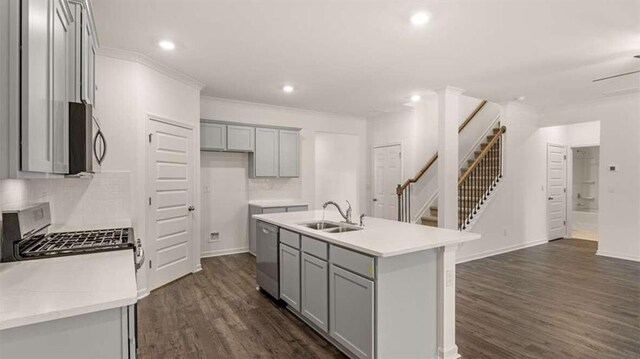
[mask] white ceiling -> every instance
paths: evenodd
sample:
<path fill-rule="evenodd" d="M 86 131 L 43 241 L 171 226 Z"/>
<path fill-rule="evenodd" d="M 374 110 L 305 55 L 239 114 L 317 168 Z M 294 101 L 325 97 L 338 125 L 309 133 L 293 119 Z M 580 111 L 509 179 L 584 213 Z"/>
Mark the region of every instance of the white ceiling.
<path fill-rule="evenodd" d="M 596 99 L 604 92 L 639 87 L 640 74 L 594 84 L 592 79 L 640 69 L 640 60 L 631 57 L 640 53 L 640 0 L 465 0 L 459 1 L 279 0 L 261 1 L 229 0 L 93 0 L 101 46 L 130 50 L 145 54 L 206 84 L 202 95 L 357 115 L 372 115 L 375 111 L 398 108 L 412 93 L 438 89 L 448 85 L 466 89 L 468 95 L 500 102 L 526 95 L 524 103 L 543 108 Z M 417 9 L 428 9 L 433 15 L 431 22 L 421 29 L 412 27 L 407 18 Z M 178 47 L 172 52 L 163 51 L 156 45 L 161 38 L 173 39 Z M 280 89 L 284 83 L 296 85 L 295 93 L 285 95 Z"/>

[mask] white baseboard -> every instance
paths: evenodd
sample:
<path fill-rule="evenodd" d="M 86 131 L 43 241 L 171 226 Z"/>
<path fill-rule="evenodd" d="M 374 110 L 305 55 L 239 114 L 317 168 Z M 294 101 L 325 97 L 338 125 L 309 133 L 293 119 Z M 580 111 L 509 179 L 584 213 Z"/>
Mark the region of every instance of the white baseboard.
<path fill-rule="evenodd" d="M 220 256 L 235 254 L 250 252 L 248 247 L 241 247 L 239 248 L 233 248 L 220 250 L 210 251 L 205 251 L 201 253 L 201 258 L 204 258 Z"/>
<path fill-rule="evenodd" d="M 526 248 L 542 244 L 549 243 L 548 239 L 542 239 L 531 242 L 515 245 L 497 249 L 482 252 L 474 254 L 469 256 L 456 258 L 456 264 L 459 264 L 471 261 L 488 257 L 505 253 Z"/>
<path fill-rule="evenodd" d="M 617 253 L 599 250 L 598 250 L 596 254 L 596 255 L 601 256 L 608 257 L 625 260 L 640 262 L 640 256 L 633 256 L 633 255 Z"/>

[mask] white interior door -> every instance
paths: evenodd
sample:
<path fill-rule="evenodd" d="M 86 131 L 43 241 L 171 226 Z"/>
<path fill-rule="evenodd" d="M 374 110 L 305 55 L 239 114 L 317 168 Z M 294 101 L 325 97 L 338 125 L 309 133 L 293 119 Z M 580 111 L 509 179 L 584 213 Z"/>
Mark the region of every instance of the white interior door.
<path fill-rule="evenodd" d="M 389 145 L 391 146 L 374 147 L 374 171 L 373 175 L 374 189 L 373 206 L 374 217 L 395 220 L 398 218 L 398 206 L 396 190 L 397 185 L 401 182 L 401 145 Z"/>
<path fill-rule="evenodd" d="M 567 201 L 566 192 L 567 161 L 566 154 L 566 146 L 558 145 L 548 144 L 547 169 L 547 183 L 548 203 L 547 208 L 549 239 L 551 240 L 565 237 L 566 231 L 566 205 Z"/>
<path fill-rule="evenodd" d="M 147 155 L 147 184 L 149 199 L 147 221 L 147 241 L 150 253 L 150 289 L 154 289 L 192 272 L 193 239 L 193 216 L 194 190 L 194 177 L 193 130 L 150 119 L 148 124 L 149 128 L 149 139 Z"/>

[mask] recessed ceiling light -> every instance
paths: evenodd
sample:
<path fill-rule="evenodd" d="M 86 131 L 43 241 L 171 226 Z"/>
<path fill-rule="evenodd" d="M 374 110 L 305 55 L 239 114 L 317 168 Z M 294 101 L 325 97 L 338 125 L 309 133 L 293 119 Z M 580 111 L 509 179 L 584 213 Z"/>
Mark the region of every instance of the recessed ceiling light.
<path fill-rule="evenodd" d="M 294 91 L 294 87 L 290 85 L 287 85 L 283 86 L 282 90 L 286 93 L 290 93 Z"/>
<path fill-rule="evenodd" d="M 410 19 L 411 23 L 415 26 L 422 26 L 426 24 L 430 21 L 431 17 L 430 13 L 426 11 L 419 11 L 414 13 L 413 13 Z"/>
<path fill-rule="evenodd" d="M 172 41 L 168 40 L 161 40 L 158 44 L 162 49 L 167 50 L 173 50 L 175 49 L 175 45 Z"/>
<path fill-rule="evenodd" d="M 419 95 L 412 95 L 410 98 L 412 102 L 419 102 L 421 100 L 421 96 Z"/>
<path fill-rule="evenodd" d="M 526 98 L 526 96 L 520 96 L 516 98 L 518 99 L 516 100 L 520 101 L 524 101 Z"/>

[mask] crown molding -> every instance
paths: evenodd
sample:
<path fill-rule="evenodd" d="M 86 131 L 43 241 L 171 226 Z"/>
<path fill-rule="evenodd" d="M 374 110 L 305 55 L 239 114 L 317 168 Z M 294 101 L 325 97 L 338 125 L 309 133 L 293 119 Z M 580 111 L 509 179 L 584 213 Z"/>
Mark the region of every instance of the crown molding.
<path fill-rule="evenodd" d="M 131 51 L 105 47 L 99 47 L 97 51 L 97 55 L 118 59 L 135 62 L 166 75 L 200 91 L 206 86 L 197 80 L 181 72 L 167 66 L 143 54 Z"/>
<path fill-rule="evenodd" d="M 445 87 L 435 92 L 439 94 L 442 93 L 453 95 L 462 95 L 466 90 L 459 88 L 451 86 L 445 86 Z"/>
<path fill-rule="evenodd" d="M 505 109 L 512 108 L 510 109 L 515 109 L 527 112 L 534 114 L 539 114 L 541 113 L 540 109 L 534 106 L 521 103 L 522 102 L 514 101 L 509 101 L 505 102 L 499 104 Z"/>

